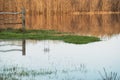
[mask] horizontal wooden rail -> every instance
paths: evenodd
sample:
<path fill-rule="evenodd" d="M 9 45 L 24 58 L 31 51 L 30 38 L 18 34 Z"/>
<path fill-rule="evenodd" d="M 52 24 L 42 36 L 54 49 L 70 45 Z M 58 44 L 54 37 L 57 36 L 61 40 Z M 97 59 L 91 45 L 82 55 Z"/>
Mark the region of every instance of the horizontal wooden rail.
<path fill-rule="evenodd" d="M 17 18 L 11 19 L 13 18 L 9 19 L 0 19 L 1 20 L 6 20 L 4 21 L 11 20 L 17 20 Z"/>
<path fill-rule="evenodd" d="M 22 23 L 20 24 L 22 24 L 22 28 L 23 32 L 26 30 L 25 25 L 25 15 L 26 13 L 25 8 L 22 8 L 21 12 L 0 12 L 0 15 L 16 15 L 21 14 Z M 13 23 L 2 23 L 5 24 L 15 24 Z M 0 19 L 1 20 L 9 20 L 7 19 Z M 0 25 L 2 25 L 1 23 Z"/>
<path fill-rule="evenodd" d="M 10 14 L 8 15 L 12 14 L 10 15 L 14 14 L 13 15 L 17 14 L 15 15 L 20 14 L 22 14 L 22 12 L 0 12 L 0 14 Z"/>
<path fill-rule="evenodd" d="M 23 24 L 21 23 L 17 23 L 19 22 L 15 23 L 4 23 L 4 25 L 11 24 Z"/>

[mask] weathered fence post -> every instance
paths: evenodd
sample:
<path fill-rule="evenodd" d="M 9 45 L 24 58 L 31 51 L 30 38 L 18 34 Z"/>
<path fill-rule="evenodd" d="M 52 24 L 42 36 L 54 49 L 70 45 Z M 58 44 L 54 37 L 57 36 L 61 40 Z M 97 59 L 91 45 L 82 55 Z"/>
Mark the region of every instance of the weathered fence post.
<path fill-rule="evenodd" d="M 26 23 L 25 16 L 26 14 L 25 8 L 23 8 L 21 9 L 21 12 L 0 12 L 0 14 L 4 15 L 7 14 L 7 15 L 18 15 L 18 14 L 21 14 L 22 15 L 22 29 L 24 33 L 26 31 L 26 26 L 25 23 Z M 4 20 L 4 19 L 1 19 L 1 20 Z M 10 20 L 10 19 L 7 19 L 7 20 Z M 5 19 L 6 20 L 6 19 Z"/>
<path fill-rule="evenodd" d="M 26 13 L 25 8 L 22 8 L 22 13 L 21 11 L 22 15 L 22 29 L 24 33 L 26 31 L 25 22 L 25 15 Z"/>

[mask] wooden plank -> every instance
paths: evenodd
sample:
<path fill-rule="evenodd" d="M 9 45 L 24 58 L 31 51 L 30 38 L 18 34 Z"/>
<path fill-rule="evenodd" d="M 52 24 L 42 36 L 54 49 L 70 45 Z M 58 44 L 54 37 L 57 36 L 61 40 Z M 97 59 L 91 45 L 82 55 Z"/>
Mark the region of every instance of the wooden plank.
<path fill-rule="evenodd" d="M 22 13 L 21 11 L 22 15 L 22 27 L 24 33 L 26 31 L 25 22 L 25 15 L 26 13 L 25 8 L 22 8 Z"/>
<path fill-rule="evenodd" d="M 23 24 L 21 23 L 2 23 L 5 24 Z"/>
<path fill-rule="evenodd" d="M 18 20 L 16 19 L 0 19 L 1 20 L 7 21 L 8 20 Z"/>
<path fill-rule="evenodd" d="M 0 14 L 12 14 L 14 15 L 19 14 L 23 14 L 20 12 L 0 12 Z"/>

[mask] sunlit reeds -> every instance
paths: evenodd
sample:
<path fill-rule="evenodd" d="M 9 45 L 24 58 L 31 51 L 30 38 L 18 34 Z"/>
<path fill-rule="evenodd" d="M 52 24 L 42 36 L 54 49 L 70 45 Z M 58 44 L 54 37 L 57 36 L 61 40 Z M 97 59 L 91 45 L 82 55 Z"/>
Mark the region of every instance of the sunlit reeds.
<path fill-rule="evenodd" d="M 114 12 L 119 12 L 120 10 L 120 1 L 118 0 L 113 1 L 115 0 L 53 0 L 55 1 L 51 0 L 46 1 L 44 0 L 8 0 L 10 1 L 6 0 L 0 0 L 0 3 L 3 5 L 0 5 L 0 11 L 11 11 L 20 10 L 21 7 L 25 7 L 27 11 L 27 12 L 31 14 L 31 13 L 35 14 L 34 13 L 36 14 L 48 12 L 49 13 L 66 13 L 79 11 L 80 12 L 88 12 L 101 11 L 105 12 L 103 11 L 108 12 L 106 11 L 111 12 L 109 11 Z M 15 5 L 10 5 L 13 4 Z"/>
<path fill-rule="evenodd" d="M 65 32 L 71 32 L 79 34 L 87 34 L 85 33 L 92 35 L 101 35 L 105 34 L 108 35 L 119 34 L 120 32 L 119 26 L 120 20 L 120 1 L 118 0 L 46 0 L 8 0 L 0 0 L 0 11 L 21 11 L 21 7 L 25 7 L 26 11 L 26 23 L 27 29 L 52 29 Z M 11 25 L 13 24 L 6 24 L 4 23 L 17 22 L 21 23 L 20 16 L 21 15 L 15 16 L 17 15 L 0 15 L 0 24 L 0 28 L 21 28 L 21 25 L 19 24 Z M 15 18 L 15 20 L 4 21 L 2 20 L 1 19 L 5 19 L 8 18 Z M 13 4 L 15 5 L 10 5 Z"/>

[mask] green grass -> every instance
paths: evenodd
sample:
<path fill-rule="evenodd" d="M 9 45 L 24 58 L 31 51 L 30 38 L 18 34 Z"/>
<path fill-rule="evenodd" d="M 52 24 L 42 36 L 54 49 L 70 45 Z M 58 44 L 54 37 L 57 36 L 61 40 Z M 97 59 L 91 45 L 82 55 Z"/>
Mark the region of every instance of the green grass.
<path fill-rule="evenodd" d="M 91 36 L 80 36 L 69 33 L 64 33 L 52 30 L 28 30 L 25 32 L 20 31 L 22 30 L 14 30 L 8 29 L 6 30 L 0 30 L 0 39 L 28 39 L 43 40 L 61 40 L 68 43 L 81 44 L 86 44 L 92 42 L 100 41 L 100 38 L 95 37 Z"/>

